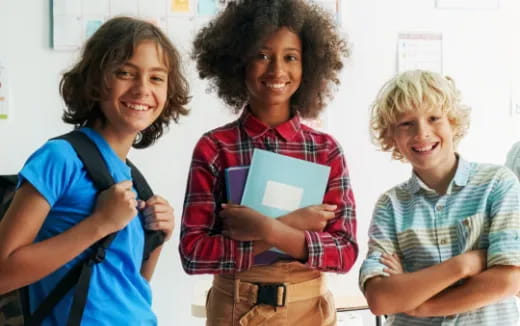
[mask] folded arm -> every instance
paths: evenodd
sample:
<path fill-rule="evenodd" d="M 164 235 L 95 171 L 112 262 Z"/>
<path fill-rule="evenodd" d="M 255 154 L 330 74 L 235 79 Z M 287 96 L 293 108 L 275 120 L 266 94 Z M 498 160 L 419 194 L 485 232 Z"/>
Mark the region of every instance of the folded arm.
<path fill-rule="evenodd" d="M 365 293 L 370 309 L 375 315 L 392 314 L 410 311 L 418 307 L 426 301 L 455 283 L 461 279 L 477 274 L 485 268 L 485 251 L 478 250 L 469 252 L 452 258 L 436 265 L 415 272 L 392 275 L 389 277 L 377 276 L 368 280 L 365 285 Z M 399 300 L 394 299 L 399 296 Z"/>
<path fill-rule="evenodd" d="M 444 316 L 462 313 L 474 310 L 496 302 L 507 297 L 514 296 L 520 289 L 520 267 L 508 266 L 495 266 L 467 280 L 463 285 L 451 288 L 444 291 L 408 313 L 414 316 L 423 317 Z"/>

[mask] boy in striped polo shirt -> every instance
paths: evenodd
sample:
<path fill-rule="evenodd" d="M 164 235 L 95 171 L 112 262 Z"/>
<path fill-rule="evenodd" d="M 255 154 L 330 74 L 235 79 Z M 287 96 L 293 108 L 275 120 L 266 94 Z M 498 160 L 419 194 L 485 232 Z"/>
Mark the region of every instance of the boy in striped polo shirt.
<path fill-rule="evenodd" d="M 460 94 L 452 80 L 433 73 L 419 70 L 402 73 L 385 84 L 381 90 L 372 108 L 371 131 L 375 140 L 384 151 L 392 152 L 393 158 L 410 162 L 414 168 L 410 179 L 384 193 L 376 204 L 369 232 L 369 250 L 360 272 L 360 286 L 373 313 L 388 316 L 386 325 L 518 325 L 520 314 L 513 298 L 520 288 L 520 184 L 512 171 L 500 166 L 468 162 L 455 152 L 456 145 L 466 131 L 469 123 L 469 109 L 460 102 Z"/>

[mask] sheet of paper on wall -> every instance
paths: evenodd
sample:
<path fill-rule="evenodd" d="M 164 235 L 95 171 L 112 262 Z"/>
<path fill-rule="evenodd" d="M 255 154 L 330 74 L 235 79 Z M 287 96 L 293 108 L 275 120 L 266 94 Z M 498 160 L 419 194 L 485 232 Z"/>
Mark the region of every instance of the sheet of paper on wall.
<path fill-rule="evenodd" d="M 80 48 L 84 39 L 83 34 L 83 20 L 81 16 L 73 15 L 53 15 L 53 48 L 57 50 L 75 50 Z"/>
<path fill-rule="evenodd" d="M 499 9 L 499 0 L 436 0 L 436 7 L 440 9 Z"/>
<path fill-rule="evenodd" d="M 167 15 L 167 1 L 163 0 L 139 0 L 138 3 L 139 15 L 144 18 L 151 17 L 158 17 L 164 19 Z"/>
<path fill-rule="evenodd" d="M 339 0 L 315 0 L 313 1 L 317 3 L 332 15 L 335 19 L 337 24 L 340 25 L 341 21 L 341 17 L 340 12 L 341 12 L 340 7 L 341 1 Z"/>
<path fill-rule="evenodd" d="M 218 11 L 218 0 L 198 0 L 197 3 L 197 11 L 198 15 L 203 15 L 210 16 L 215 15 Z"/>
<path fill-rule="evenodd" d="M 111 17 L 122 15 L 127 16 L 138 16 L 139 12 L 139 8 L 138 1 L 136 0 L 110 0 L 109 5 L 110 9 L 109 13 Z"/>
<path fill-rule="evenodd" d="M 398 72 L 419 69 L 432 71 L 442 74 L 442 33 L 400 33 L 398 39 Z"/>
<path fill-rule="evenodd" d="M 194 6 L 196 5 L 196 1 L 194 0 L 170 0 L 169 11 L 169 15 L 178 16 L 191 16 L 195 13 Z"/>
<path fill-rule="evenodd" d="M 516 73 L 518 74 L 513 74 L 513 77 L 511 83 L 511 109 L 510 111 L 511 117 L 515 118 L 520 119 L 520 74 Z"/>
<path fill-rule="evenodd" d="M 81 12 L 85 15 L 94 16 L 108 16 L 109 10 L 109 0 L 85 0 L 83 3 L 83 12 Z"/>
<path fill-rule="evenodd" d="M 9 110 L 9 84 L 8 79 L 7 68 L 0 61 L 0 121 L 10 119 L 11 117 Z"/>

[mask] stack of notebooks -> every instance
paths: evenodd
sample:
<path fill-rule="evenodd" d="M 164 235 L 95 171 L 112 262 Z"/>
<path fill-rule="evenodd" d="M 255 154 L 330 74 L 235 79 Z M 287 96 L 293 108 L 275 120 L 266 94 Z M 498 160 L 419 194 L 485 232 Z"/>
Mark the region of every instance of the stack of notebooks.
<path fill-rule="evenodd" d="M 300 208 L 322 203 L 326 188 L 330 171 L 330 167 L 255 148 L 250 166 L 239 166 L 226 169 L 225 176 L 227 198 L 230 203 L 243 205 L 251 208 L 267 216 L 276 218 Z M 255 264 L 270 264 L 280 259 L 292 259 L 278 249 L 274 248 L 255 257 Z"/>

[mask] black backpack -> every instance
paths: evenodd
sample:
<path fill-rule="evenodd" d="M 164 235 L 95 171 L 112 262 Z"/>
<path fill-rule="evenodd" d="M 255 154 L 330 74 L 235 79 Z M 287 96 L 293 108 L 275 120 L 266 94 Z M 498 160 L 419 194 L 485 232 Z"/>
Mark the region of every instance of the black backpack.
<path fill-rule="evenodd" d="M 91 255 L 73 267 L 42 302 L 31 316 L 29 310 L 28 291 L 27 287 L 22 288 L 0 296 L 0 326 L 16 326 L 20 325 L 33 326 L 40 325 L 43 320 L 52 310 L 55 305 L 75 286 L 73 294 L 73 301 L 69 315 L 67 326 L 75 326 L 80 324 L 87 298 L 90 278 L 93 266 L 103 261 L 105 257 L 105 249 L 109 247 L 117 233 L 112 233 L 91 246 Z M 113 180 L 97 146 L 87 135 L 76 130 L 60 136 L 53 139 L 64 139 L 71 144 L 82 161 L 89 176 L 99 192 L 105 190 L 114 184 Z M 14 195 L 17 181 L 17 175 L 1 175 L 0 180 L 0 221 L 4 215 Z M 146 200 L 153 196 L 153 192 L 143 176 L 133 164 L 126 160 L 131 169 L 133 184 L 138 194 L 139 199 Z M 144 230 L 145 234 L 145 243 L 143 253 L 143 261 L 149 258 L 150 253 L 164 242 L 164 232 Z"/>

